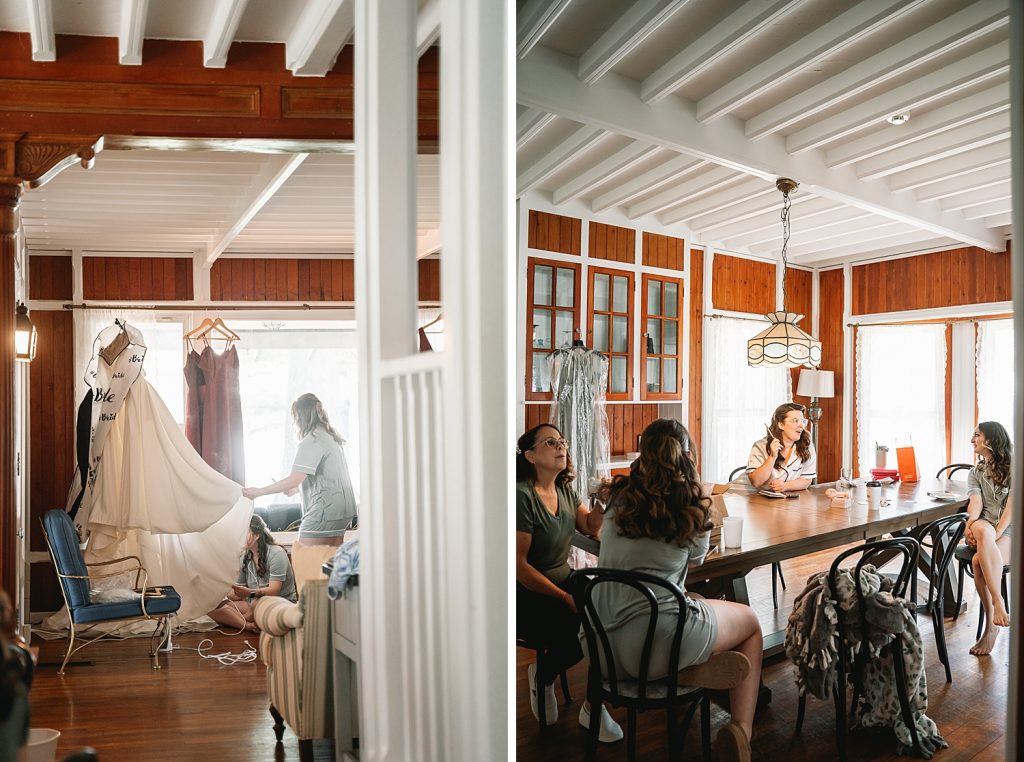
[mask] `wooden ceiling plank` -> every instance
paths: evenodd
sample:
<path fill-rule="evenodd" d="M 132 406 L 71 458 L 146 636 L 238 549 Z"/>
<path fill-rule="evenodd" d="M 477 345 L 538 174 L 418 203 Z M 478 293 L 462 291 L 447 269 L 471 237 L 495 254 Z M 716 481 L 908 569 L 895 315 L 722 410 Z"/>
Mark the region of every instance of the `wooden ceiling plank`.
<path fill-rule="evenodd" d="M 579 57 L 578 78 L 586 84 L 592 84 L 624 58 L 639 47 L 653 33 L 689 2 L 689 0 L 638 0 L 626 11 Z"/>
<path fill-rule="evenodd" d="M 713 212 L 707 212 L 690 220 L 690 228 L 707 239 L 710 231 L 716 231 L 728 226 L 767 215 L 777 222 L 782 204 L 782 196 L 776 192 L 774 196 L 760 194 L 742 199 L 739 203 Z M 817 197 L 809 193 L 802 193 L 794 196 L 791 200 L 792 205 L 801 209 Z"/>
<path fill-rule="evenodd" d="M 354 28 L 354 0 L 311 0 L 305 6 L 285 44 L 286 67 L 296 76 L 324 76 L 331 70 L 342 48 L 351 39 Z"/>
<path fill-rule="evenodd" d="M 725 248 L 741 247 L 745 248 L 778 238 L 781 234 L 781 224 L 777 213 L 773 212 L 765 216 L 754 218 L 744 224 L 724 226 L 713 235 L 706 236 L 710 239 L 723 242 Z M 851 207 L 839 205 L 828 199 L 817 198 L 800 208 L 801 229 L 808 229 L 812 221 L 818 220 L 835 221 L 857 217 L 863 217 L 869 214 Z"/>
<path fill-rule="evenodd" d="M 723 58 L 741 47 L 762 30 L 802 5 L 806 0 L 775 0 L 768 3 L 744 3 L 734 12 L 705 33 L 644 79 L 641 85 L 641 97 L 645 103 L 655 104 L 710 68 Z"/>
<path fill-rule="evenodd" d="M 730 168 L 712 166 L 708 170 L 682 182 L 674 184 L 664 190 L 627 207 L 627 216 L 631 219 L 661 212 L 667 209 L 733 184 L 743 179 L 743 175 Z"/>
<path fill-rule="evenodd" d="M 517 117 L 516 127 L 517 151 L 521 148 L 555 119 L 554 115 L 537 109 L 527 109 Z"/>
<path fill-rule="evenodd" d="M 872 126 L 884 126 L 886 118 L 891 114 L 909 112 L 959 91 L 978 86 L 1004 76 L 1009 72 L 1009 60 L 1008 43 L 1002 42 L 965 58 L 953 62 L 939 69 L 922 74 L 919 78 L 880 93 L 869 101 L 851 106 L 843 111 L 833 114 L 787 136 L 786 149 L 793 154 L 809 151 L 839 140 Z"/>
<path fill-rule="evenodd" d="M 747 120 L 745 131 L 748 138 L 755 139 L 781 131 L 795 123 L 850 99 L 942 56 L 1008 23 L 1008 7 L 1005 0 L 981 0 L 949 16 L 883 51 L 853 65 Z"/>
<path fill-rule="evenodd" d="M 667 210 L 659 216 L 663 225 L 671 225 L 684 222 L 688 228 L 695 231 L 702 230 L 695 220 L 707 215 L 726 210 L 732 211 L 739 205 L 752 200 L 760 200 L 772 193 L 781 208 L 781 196 L 775 187 L 757 178 L 751 178 L 743 182 L 730 186 L 723 193 L 707 194 L 693 202 Z"/>
<path fill-rule="evenodd" d="M 920 202 L 936 201 L 961 194 L 967 194 L 998 185 L 1010 182 L 1010 169 L 1008 165 L 999 165 L 976 172 L 969 173 L 962 176 L 937 182 L 918 190 L 915 195 Z"/>
<path fill-rule="evenodd" d="M 519 173 L 517 180 L 517 194 L 521 195 L 535 188 L 546 179 L 604 138 L 606 134 L 604 130 L 584 125 L 577 129 L 559 145 Z"/>
<path fill-rule="evenodd" d="M 595 188 L 608 181 L 621 175 L 650 157 L 660 149 L 638 141 L 634 141 L 600 163 L 580 174 L 567 183 L 555 189 L 552 194 L 552 200 L 556 206 L 560 206 L 574 199 L 585 196 Z"/>
<path fill-rule="evenodd" d="M 821 267 L 827 264 L 845 262 L 858 257 L 866 257 L 877 258 L 944 246 L 951 247 L 955 245 L 955 241 L 947 238 L 922 238 L 921 231 L 862 241 L 857 241 L 836 247 L 819 246 L 816 250 L 803 252 L 793 258 L 796 263 Z"/>
<path fill-rule="evenodd" d="M 247 7 L 248 0 L 215 0 L 215 5 L 211 14 L 208 28 L 203 40 L 203 59 L 205 68 L 225 68 L 230 48 L 235 38 L 238 27 Z"/>
<path fill-rule="evenodd" d="M 695 105 L 698 121 L 703 122 L 720 118 L 773 88 L 789 76 L 824 59 L 857 42 L 922 4 L 927 0 L 877 0 L 876 2 L 858 3 L 764 61 L 751 63 L 745 69 L 745 73 L 705 96 Z"/>
<path fill-rule="evenodd" d="M 146 27 L 146 19 L 148 14 L 149 0 L 121 0 L 121 10 L 118 39 L 119 59 L 120 65 L 142 65 L 142 56 Z"/>
<path fill-rule="evenodd" d="M 517 27 L 516 44 L 517 56 L 521 58 L 528 54 L 557 20 L 570 4 L 572 0 L 528 0 L 517 12 Z"/>
<path fill-rule="evenodd" d="M 615 187 L 591 200 L 591 208 L 594 213 L 602 212 L 612 207 L 626 204 L 644 194 L 658 189 L 706 166 L 707 162 L 690 156 L 678 154 L 638 176 L 623 181 Z"/>
<path fill-rule="evenodd" d="M 256 177 L 249 193 L 243 195 L 238 206 L 239 212 L 233 223 L 211 245 L 206 256 L 205 266 L 210 267 L 238 235 L 272 197 L 281 186 L 298 168 L 309 155 L 301 153 L 292 155 L 274 156 L 269 157 L 265 171 Z"/>
<path fill-rule="evenodd" d="M 32 50 L 32 60 L 38 62 L 51 62 L 56 60 L 56 53 L 55 34 L 53 22 L 53 15 L 52 0 L 26 0 L 27 10 Z"/>
<path fill-rule="evenodd" d="M 891 176 L 888 181 L 891 189 L 895 192 L 915 189 L 934 183 L 951 179 L 993 167 L 1004 166 L 1008 168 L 1010 161 L 1010 148 L 1008 143 L 991 145 L 949 158 L 940 165 L 924 165 Z"/>
<path fill-rule="evenodd" d="M 959 99 L 952 103 L 936 108 L 918 117 L 912 117 L 911 121 L 903 125 L 883 128 L 844 142 L 826 151 L 826 163 L 832 167 L 841 167 L 876 156 L 887 151 L 892 151 L 941 133 L 1004 112 L 1008 114 L 1010 106 L 1010 92 L 1007 83 L 1003 83 Z"/>

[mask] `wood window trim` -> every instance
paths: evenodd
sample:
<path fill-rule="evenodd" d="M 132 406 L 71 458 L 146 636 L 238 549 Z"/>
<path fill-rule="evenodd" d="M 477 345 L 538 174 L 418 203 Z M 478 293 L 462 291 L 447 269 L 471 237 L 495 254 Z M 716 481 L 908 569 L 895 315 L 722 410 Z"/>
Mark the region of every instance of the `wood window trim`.
<path fill-rule="evenodd" d="M 633 401 L 633 340 L 634 299 L 635 271 L 623 268 L 611 268 L 591 266 L 588 269 L 588 317 L 587 326 L 588 346 L 593 346 L 594 310 L 594 290 L 595 276 L 599 274 L 609 275 L 609 301 L 611 306 L 614 296 L 613 287 L 614 277 L 625 277 L 627 281 L 627 309 L 626 313 L 600 311 L 600 314 L 615 315 L 625 315 L 627 319 L 626 352 L 626 392 L 610 392 L 612 376 L 612 356 L 623 356 L 623 353 L 606 352 L 609 361 L 608 368 L 608 390 L 606 390 L 606 401 Z M 612 342 L 612 323 L 609 319 L 608 334 L 609 350 Z"/>
<path fill-rule="evenodd" d="M 581 305 L 581 264 L 530 256 L 527 265 L 527 295 L 524 330 L 525 354 L 525 368 L 524 381 L 526 401 L 547 401 L 553 399 L 551 390 L 540 392 L 532 390 L 532 371 L 535 351 L 533 345 L 534 306 L 534 276 L 536 266 L 548 266 L 552 268 L 552 303 L 556 300 L 557 268 L 574 270 L 574 282 L 573 323 L 574 331 L 580 327 Z M 552 313 L 552 349 L 547 351 L 541 350 L 539 354 L 549 354 L 555 350 L 554 328 L 555 320 L 554 315 L 555 309 L 553 303 L 551 307 Z"/>
<path fill-rule="evenodd" d="M 641 338 L 646 337 L 648 317 L 654 317 L 664 322 L 670 320 L 659 316 L 648 316 L 648 283 L 653 280 L 664 283 L 674 283 L 677 287 L 677 314 L 675 321 L 677 325 L 675 358 L 676 366 L 675 392 L 648 392 L 647 387 L 647 379 L 646 375 L 648 354 L 647 355 L 646 341 L 642 341 L 639 349 L 640 355 L 640 397 L 642 401 L 679 401 L 683 400 L 682 377 L 682 361 L 683 321 L 682 316 L 684 285 L 682 278 L 642 273 L 641 299 L 642 307 L 640 315 L 641 323 Z M 656 354 L 659 359 L 672 358 L 674 355 Z M 662 329 L 661 340 L 664 347 L 664 329 Z M 664 286 L 662 292 L 662 304 L 664 304 Z"/>

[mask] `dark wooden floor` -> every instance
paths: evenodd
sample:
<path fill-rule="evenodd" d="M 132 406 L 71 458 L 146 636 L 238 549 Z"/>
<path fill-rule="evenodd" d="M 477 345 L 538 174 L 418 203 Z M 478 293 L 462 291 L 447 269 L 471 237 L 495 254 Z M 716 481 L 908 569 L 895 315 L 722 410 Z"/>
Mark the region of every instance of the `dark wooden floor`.
<path fill-rule="evenodd" d="M 945 631 L 952 664 L 953 684 L 946 685 L 943 668 L 937 657 L 931 623 L 926 614 L 918 618 L 924 644 L 929 691 L 929 714 L 951 746 L 932 757 L 936 762 L 966 761 L 985 762 L 1002 761 L 1008 670 L 1008 633 L 1003 632 L 991 657 L 980 658 L 969 655 L 977 624 L 977 602 L 969 579 L 968 610 L 955 621 L 947 619 Z M 803 732 L 798 736 L 794 733 L 797 705 L 794 667 L 781 656 L 765 664 L 763 680 L 773 691 L 773 701 L 755 723 L 754 759 L 805 762 L 836 759 L 833 704 L 809 699 Z M 582 759 L 585 737 L 577 719 L 586 688 L 586 668 L 580 663 L 569 673 L 572 704 L 560 704 L 558 723 L 542 734 L 530 710 L 525 670 L 534 653 L 518 648 L 516 682 L 516 753 L 521 762 L 568 762 Z M 749 577 L 750 596 L 765 632 L 783 629 L 794 599 L 810 574 L 827 567 L 837 550 L 783 563 L 788 589 L 777 613 L 772 606 L 769 567 L 758 568 Z M 887 731 L 855 731 L 850 736 L 849 759 L 883 761 L 912 758 L 895 756 L 895 738 Z M 638 717 L 638 758 L 644 760 L 668 760 L 664 712 L 650 712 Z M 598 761 L 626 760 L 625 742 L 599 746 Z M 684 747 L 685 759 L 700 760 L 700 743 L 695 720 Z M 712 704 L 712 734 L 729 719 L 727 713 Z M 625 711 L 613 710 L 612 714 L 625 729 Z M 561 702 L 560 688 L 555 692 Z"/>
<path fill-rule="evenodd" d="M 161 656 L 162 670 L 152 671 L 148 654 L 149 638 L 95 643 L 77 653 L 63 678 L 56 673 L 67 641 L 34 641 L 41 646 L 39 665 L 30 694 L 33 727 L 51 727 L 62 731 L 57 759 L 88 745 L 97 750 L 101 762 L 120 762 L 126 760 L 238 760 L 242 761 L 299 760 L 296 736 L 286 728 L 282 744 L 276 743 L 268 707 L 265 668 L 261 661 L 225 667 L 213 660 L 200 658 L 195 649 L 205 636 L 214 640 L 213 653 L 244 651 L 246 637 L 205 634 L 184 634 L 174 638 L 175 652 Z M 334 759 L 332 742 L 322 740 L 313 746 L 317 762 Z M 256 646 L 257 641 L 250 633 L 249 642 Z"/>

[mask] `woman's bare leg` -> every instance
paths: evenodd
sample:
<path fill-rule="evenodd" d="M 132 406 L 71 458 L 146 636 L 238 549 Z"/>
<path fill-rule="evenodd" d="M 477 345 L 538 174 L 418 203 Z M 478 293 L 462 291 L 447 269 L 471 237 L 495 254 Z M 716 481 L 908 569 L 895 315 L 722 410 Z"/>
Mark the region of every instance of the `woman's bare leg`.
<path fill-rule="evenodd" d="M 236 602 L 225 598 L 218 607 L 208 613 L 209 617 L 219 624 L 226 627 L 240 631 L 245 630 L 246 622 L 245 617 L 241 610 L 245 604 L 241 602 Z"/>
<path fill-rule="evenodd" d="M 743 729 L 749 740 L 752 735 L 752 727 L 760 683 L 763 642 L 760 624 L 752 609 L 742 604 L 715 599 L 706 599 L 705 603 L 711 607 L 717 620 L 717 635 L 713 650 L 716 654 L 734 650 L 746 656 L 750 663 L 750 673 L 734 688 L 730 689 L 730 709 L 733 721 Z"/>
<path fill-rule="evenodd" d="M 986 628 L 981 638 L 969 651 L 975 655 L 985 655 L 991 653 L 999 632 L 999 627 L 1008 626 L 1009 618 L 1002 600 L 1000 588 L 1003 566 L 1010 553 L 1009 538 L 1004 536 L 995 541 L 995 532 L 991 525 L 984 521 L 978 521 L 971 526 L 977 540 L 977 553 L 972 561 L 972 566 L 980 601 L 986 613 Z"/>

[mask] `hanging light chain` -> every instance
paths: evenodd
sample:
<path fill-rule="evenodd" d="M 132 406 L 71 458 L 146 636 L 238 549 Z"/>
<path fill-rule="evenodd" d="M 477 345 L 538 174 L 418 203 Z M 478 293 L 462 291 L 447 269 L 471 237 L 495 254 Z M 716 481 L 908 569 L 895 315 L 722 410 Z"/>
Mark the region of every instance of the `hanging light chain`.
<path fill-rule="evenodd" d="M 781 212 L 781 219 L 783 226 L 783 242 L 781 254 L 782 262 L 782 311 L 785 312 L 786 295 L 787 251 L 791 232 L 790 217 L 791 202 L 790 195 L 799 186 L 796 182 L 787 178 L 779 178 L 776 183 L 777 189 L 783 193 L 783 206 Z"/>

